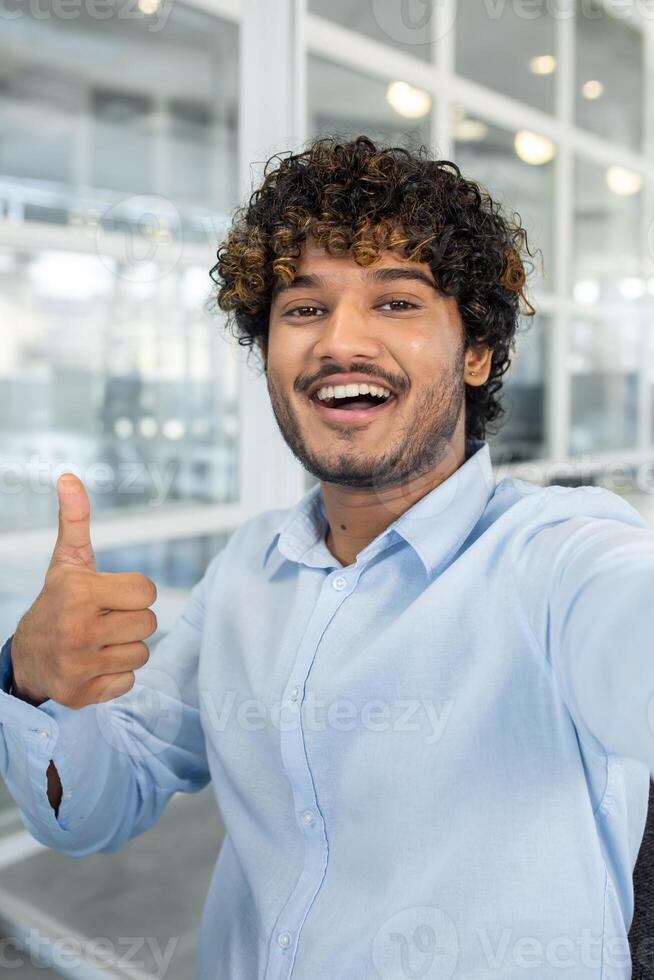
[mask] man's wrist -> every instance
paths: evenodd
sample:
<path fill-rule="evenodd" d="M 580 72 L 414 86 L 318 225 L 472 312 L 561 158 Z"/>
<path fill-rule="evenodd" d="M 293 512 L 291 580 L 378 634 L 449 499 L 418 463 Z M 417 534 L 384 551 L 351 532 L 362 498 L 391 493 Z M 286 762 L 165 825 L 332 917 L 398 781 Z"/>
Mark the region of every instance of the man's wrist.
<path fill-rule="evenodd" d="M 10 648 L 9 665 L 9 672 L 6 681 L 6 687 L 5 689 L 7 694 L 31 705 L 37 707 L 42 704 L 44 699 L 36 700 L 20 693 L 16 687 L 11 649 Z"/>

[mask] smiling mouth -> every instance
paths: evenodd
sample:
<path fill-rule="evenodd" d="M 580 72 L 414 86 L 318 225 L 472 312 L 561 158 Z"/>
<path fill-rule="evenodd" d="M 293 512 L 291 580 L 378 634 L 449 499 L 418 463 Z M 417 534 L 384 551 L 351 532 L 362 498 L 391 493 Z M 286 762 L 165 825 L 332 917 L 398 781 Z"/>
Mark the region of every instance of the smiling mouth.
<path fill-rule="evenodd" d="M 368 422 L 387 411 L 397 402 L 397 397 L 394 393 L 380 403 L 379 398 L 363 395 L 347 398 L 319 400 L 316 396 L 310 398 L 310 402 L 323 420 L 343 424 Z"/>

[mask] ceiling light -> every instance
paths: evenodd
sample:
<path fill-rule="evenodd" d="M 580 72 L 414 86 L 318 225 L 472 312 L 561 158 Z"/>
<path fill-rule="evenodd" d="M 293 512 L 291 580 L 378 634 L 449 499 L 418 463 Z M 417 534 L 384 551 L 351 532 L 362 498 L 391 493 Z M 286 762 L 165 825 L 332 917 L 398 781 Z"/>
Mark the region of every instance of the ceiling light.
<path fill-rule="evenodd" d="M 641 298 L 645 295 L 647 286 L 644 279 L 637 277 L 629 277 L 620 280 L 619 285 L 619 289 L 622 296 L 627 299 L 636 300 Z"/>
<path fill-rule="evenodd" d="M 143 416 L 139 422 L 139 429 L 142 436 L 146 438 L 152 438 L 157 434 L 158 426 L 156 419 L 151 416 Z"/>
<path fill-rule="evenodd" d="M 542 165 L 551 161 L 556 153 L 556 147 L 553 141 L 532 131 L 521 129 L 515 134 L 514 145 L 515 151 L 521 160 L 532 165 Z"/>
<path fill-rule="evenodd" d="M 484 140 L 488 133 L 488 127 L 483 121 L 467 118 L 469 119 L 463 119 L 455 123 L 453 127 L 453 136 L 456 141 L 461 142 L 479 142 Z"/>
<path fill-rule="evenodd" d="M 427 92 L 401 81 L 394 81 L 388 85 L 386 96 L 387 101 L 396 112 L 405 118 L 419 118 L 424 116 L 430 111 L 432 103 L 431 97 Z"/>
<path fill-rule="evenodd" d="M 594 100 L 600 97 L 604 91 L 604 86 L 602 82 L 598 80 L 588 80 L 582 86 L 581 90 L 583 97 L 590 100 Z"/>
<path fill-rule="evenodd" d="M 643 181 L 642 176 L 633 171 L 618 165 L 612 165 L 607 168 L 606 175 L 606 183 L 613 192 L 621 196 L 630 196 L 640 191 L 642 187 Z"/>
<path fill-rule="evenodd" d="M 552 55 L 546 54 L 532 57 L 529 62 L 529 67 L 532 73 L 539 75 L 550 75 L 556 70 L 557 64 L 556 58 Z"/>
<path fill-rule="evenodd" d="M 595 279 L 584 279 L 578 281 L 574 284 L 573 291 L 574 298 L 577 303 L 585 305 L 594 305 L 599 301 L 600 293 L 599 282 Z"/>

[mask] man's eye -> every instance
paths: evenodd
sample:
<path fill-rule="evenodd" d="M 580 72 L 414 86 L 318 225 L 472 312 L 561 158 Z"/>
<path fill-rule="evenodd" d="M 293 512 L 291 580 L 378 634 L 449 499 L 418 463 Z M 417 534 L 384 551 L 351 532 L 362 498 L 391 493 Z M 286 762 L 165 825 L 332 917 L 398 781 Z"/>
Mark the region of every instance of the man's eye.
<path fill-rule="evenodd" d="M 401 308 L 418 308 L 417 305 L 405 300 L 396 299 L 381 304 L 380 308 L 394 304 L 401 304 Z M 291 316 L 298 314 L 303 315 L 303 311 L 314 311 L 319 310 L 322 308 L 311 306 L 300 306 L 289 311 L 286 315 Z"/>
<path fill-rule="evenodd" d="M 394 300 L 388 301 L 381 306 L 387 306 L 391 304 L 402 304 L 406 307 L 413 308 L 418 308 L 417 305 L 412 303 L 408 301 L 397 299 L 399 300 Z"/>
<path fill-rule="evenodd" d="M 290 316 L 297 313 L 301 311 L 310 310 L 316 310 L 321 308 L 310 306 L 301 306 L 288 311 L 286 315 Z"/>

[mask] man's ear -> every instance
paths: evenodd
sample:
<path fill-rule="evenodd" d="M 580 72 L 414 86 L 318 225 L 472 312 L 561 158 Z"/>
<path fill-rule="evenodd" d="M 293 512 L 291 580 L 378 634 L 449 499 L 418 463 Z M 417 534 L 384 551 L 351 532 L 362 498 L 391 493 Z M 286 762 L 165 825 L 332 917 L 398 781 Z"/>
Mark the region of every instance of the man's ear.
<path fill-rule="evenodd" d="M 268 342 L 267 337 L 262 336 L 257 338 L 257 344 L 259 348 L 263 362 L 264 366 L 264 370 L 267 369 L 268 346 Z"/>
<path fill-rule="evenodd" d="M 465 379 L 467 383 L 476 386 L 482 385 L 487 381 L 490 374 L 492 363 L 492 349 L 484 345 L 478 345 L 468 349 L 465 360 Z"/>

